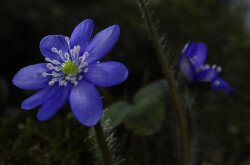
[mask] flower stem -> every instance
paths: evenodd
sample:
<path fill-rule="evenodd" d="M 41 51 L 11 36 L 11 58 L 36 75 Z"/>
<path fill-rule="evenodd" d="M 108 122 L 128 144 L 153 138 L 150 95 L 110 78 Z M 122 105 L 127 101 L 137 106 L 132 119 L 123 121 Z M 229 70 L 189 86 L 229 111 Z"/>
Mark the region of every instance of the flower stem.
<path fill-rule="evenodd" d="M 172 100 L 175 106 L 176 113 L 177 115 L 180 132 L 180 136 L 182 151 L 182 160 L 181 158 L 182 165 L 188 165 L 189 163 L 189 147 L 188 132 L 186 119 L 184 113 L 182 109 L 181 102 L 177 91 L 177 87 L 175 85 L 173 76 L 171 70 L 170 72 L 170 67 L 168 61 L 167 61 L 165 52 L 161 44 L 161 40 L 156 28 L 155 29 L 154 23 L 144 0 L 138 0 L 139 5 L 142 13 L 152 41 L 157 53 L 156 53 L 166 79 L 169 89 L 171 95 L 173 100 Z"/>
<path fill-rule="evenodd" d="M 108 147 L 107 142 L 105 138 L 105 137 L 100 121 L 94 126 L 94 127 L 98 143 L 99 143 L 99 146 L 102 154 L 103 160 L 105 165 L 113 165 L 113 162 L 111 153 Z"/>

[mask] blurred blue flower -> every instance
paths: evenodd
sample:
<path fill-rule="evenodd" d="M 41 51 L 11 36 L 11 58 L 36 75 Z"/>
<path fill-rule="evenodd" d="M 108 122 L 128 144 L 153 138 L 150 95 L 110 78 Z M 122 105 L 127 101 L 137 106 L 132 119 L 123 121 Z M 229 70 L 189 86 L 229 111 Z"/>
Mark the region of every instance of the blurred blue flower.
<path fill-rule="evenodd" d="M 18 87 L 22 89 L 33 90 L 41 90 L 24 101 L 23 100 L 21 107 L 26 110 L 29 110 L 41 106 L 37 114 L 38 121 L 43 121 L 49 119 L 54 116 L 67 101 L 69 99 L 72 111 L 77 120 L 82 124 L 86 126 L 92 126 L 96 124 L 101 117 L 103 108 L 101 97 L 95 86 L 106 87 L 112 86 L 122 82 L 128 77 L 128 70 L 122 63 L 111 61 L 99 63 L 99 60 L 110 51 L 117 41 L 120 33 L 119 25 L 114 25 L 107 28 L 97 34 L 90 40 L 93 28 L 93 21 L 88 19 L 82 22 L 75 28 L 70 37 L 59 35 L 49 35 L 42 39 L 40 43 L 40 50 L 46 61 L 46 63 L 42 63 L 31 65 L 21 69 L 15 76 L 12 82 Z"/>
<path fill-rule="evenodd" d="M 180 55 L 179 60 L 179 64 L 181 72 L 188 81 L 192 83 L 202 83 L 200 82 L 210 83 L 211 88 L 214 90 L 221 90 L 227 93 L 233 92 L 232 91 L 236 88 L 233 88 L 224 80 L 220 77 L 219 78 L 219 73 L 223 69 L 219 66 L 213 65 L 211 66 L 207 64 L 205 64 L 205 62 L 207 55 L 207 48 L 206 44 L 202 43 L 194 42 L 188 42 L 184 47 Z"/>

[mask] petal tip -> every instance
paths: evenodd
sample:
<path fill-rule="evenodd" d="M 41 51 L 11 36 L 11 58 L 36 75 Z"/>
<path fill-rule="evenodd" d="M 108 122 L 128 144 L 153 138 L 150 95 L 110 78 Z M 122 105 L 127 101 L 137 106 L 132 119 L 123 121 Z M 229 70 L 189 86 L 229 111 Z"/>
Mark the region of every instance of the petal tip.
<path fill-rule="evenodd" d="M 41 121 L 46 121 L 47 119 L 40 115 L 39 116 L 39 112 L 36 117 L 37 117 L 37 120 L 43 122 Z"/>
<path fill-rule="evenodd" d="M 18 87 L 17 78 L 16 79 L 17 74 L 13 77 L 12 82 L 13 84 Z"/>
<path fill-rule="evenodd" d="M 21 108 L 24 110 L 31 110 L 33 108 L 31 108 L 28 106 L 27 106 L 25 102 L 22 102 L 21 104 Z"/>
<path fill-rule="evenodd" d="M 93 121 L 81 122 L 81 124 L 88 127 L 92 127 L 96 125 L 99 121 L 101 117 L 100 115 L 100 118 L 97 120 L 95 121 L 91 120 Z"/>
<path fill-rule="evenodd" d="M 114 33 L 119 36 L 120 32 L 120 26 L 116 24 L 114 25 L 113 25 L 107 28 L 109 29 L 113 32 L 111 33 Z"/>
<path fill-rule="evenodd" d="M 93 20 L 89 19 L 87 19 L 83 20 L 80 24 L 79 22 L 78 27 L 80 25 L 87 24 L 92 27 L 93 27 L 94 23 Z"/>

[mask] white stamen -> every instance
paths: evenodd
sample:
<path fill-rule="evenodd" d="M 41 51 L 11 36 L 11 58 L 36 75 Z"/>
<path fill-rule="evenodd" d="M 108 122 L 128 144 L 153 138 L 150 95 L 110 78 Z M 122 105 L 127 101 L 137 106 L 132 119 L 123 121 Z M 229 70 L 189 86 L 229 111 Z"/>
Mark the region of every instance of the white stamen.
<path fill-rule="evenodd" d="M 85 73 L 87 73 L 89 69 L 90 68 L 86 68 L 82 71 Z"/>
<path fill-rule="evenodd" d="M 77 48 L 77 52 L 81 51 L 80 50 L 80 46 L 78 45 L 75 47 Z"/>
<path fill-rule="evenodd" d="M 54 70 L 58 72 L 61 71 L 61 67 L 54 67 Z"/>
<path fill-rule="evenodd" d="M 216 69 L 218 72 L 221 72 L 222 68 L 219 66 L 217 66 Z"/>
<path fill-rule="evenodd" d="M 65 79 L 69 81 L 71 78 L 68 76 L 66 76 Z"/>
<path fill-rule="evenodd" d="M 89 64 L 86 62 L 82 62 L 79 66 L 78 68 L 82 69 L 83 68 Z"/>
<path fill-rule="evenodd" d="M 55 85 L 53 84 L 59 80 L 55 78 L 54 78 L 49 82 L 49 85 Z"/>
<path fill-rule="evenodd" d="M 49 70 L 53 70 L 55 67 L 54 68 L 53 64 L 49 63 L 48 62 L 47 67 Z"/>
<path fill-rule="evenodd" d="M 59 80 L 59 86 L 63 86 L 65 83 L 65 81 L 63 80 Z"/>
<path fill-rule="evenodd" d="M 186 50 L 189 45 L 189 43 L 187 43 L 184 47 L 181 53 L 185 53 Z"/>
<path fill-rule="evenodd" d="M 211 67 L 209 66 L 211 65 L 207 64 L 203 66 L 203 70 L 209 69 Z"/>
<path fill-rule="evenodd" d="M 74 78 L 70 78 L 71 82 L 72 82 L 76 81 L 76 77 L 72 77 Z"/>
<path fill-rule="evenodd" d="M 81 73 L 82 71 L 82 69 L 80 68 L 78 68 L 78 73 Z"/>
<path fill-rule="evenodd" d="M 80 64 L 84 62 L 85 60 L 89 55 L 89 54 L 90 53 L 86 52 L 80 57 L 79 58 Z"/>
<path fill-rule="evenodd" d="M 52 63 L 56 65 L 61 65 L 61 63 L 60 62 L 56 60 L 52 60 Z"/>
<path fill-rule="evenodd" d="M 52 52 L 57 53 L 58 53 L 58 52 L 57 48 L 53 47 L 51 50 Z"/>
<path fill-rule="evenodd" d="M 61 57 L 63 54 L 62 50 L 59 50 L 58 53 Z"/>
<path fill-rule="evenodd" d="M 48 58 L 45 58 L 46 61 L 55 65 L 61 65 L 61 63 L 60 62 L 56 60 L 52 60 Z"/>
<path fill-rule="evenodd" d="M 219 84 L 220 86 L 220 81 L 214 81 L 214 85 L 218 86 Z"/>
<path fill-rule="evenodd" d="M 42 75 L 44 77 L 46 77 L 48 74 L 49 73 L 43 72 Z"/>
<path fill-rule="evenodd" d="M 52 62 L 52 60 L 48 59 L 50 58 L 45 58 L 45 61 L 53 63 Z"/>
<path fill-rule="evenodd" d="M 59 77 L 61 75 L 59 74 L 54 71 L 53 71 L 51 75 L 54 77 Z"/>
<path fill-rule="evenodd" d="M 76 47 L 77 54 L 76 52 L 75 58 L 75 62 L 77 62 L 79 58 L 79 55 L 81 47 L 78 45 Z"/>
<path fill-rule="evenodd" d="M 78 75 L 78 80 L 81 80 L 82 78 L 81 74 L 79 77 Z"/>
<path fill-rule="evenodd" d="M 84 52 L 80 58 L 79 56 L 81 47 L 78 45 L 74 46 L 71 50 L 70 43 L 70 39 L 67 37 L 65 37 L 65 41 L 67 42 L 68 48 L 68 52 L 63 51 L 58 49 L 54 47 L 51 48 L 51 51 L 57 54 L 58 54 L 61 59 L 59 61 L 54 59 L 52 60 L 49 58 L 44 58 L 47 62 L 47 68 L 51 71 L 45 72 L 43 72 L 42 75 L 44 77 L 50 76 L 52 77 L 51 81 L 49 81 L 48 85 L 54 85 L 57 81 L 59 86 L 66 86 L 69 82 L 76 86 L 83 77 L 81 74 L 82 72 L 86 73 L 89 69 L 85 67 L 89 64 L 85 61 L 88 56 L 89 56 L 89 52 Z M 74 62 L 77 66 L 77 74 L 66 74 L 62 72 L 62 68 L 64 65 L 66 61 L 70 61 Z"/>
<path fill-rule="evenodd" d="M 65 53 L 64 56 L 64 58 L 68 61 L 70 61 L 70 57 L 69 53 Z"/>
<path fill-rule="evenodd" d="M 195 64 L 195 60 L 192 58 L 190 58 L 191 63 L 194 65 Z"/>
<path fill-rule="evenodd" d="M 50 81 L 49 84 L 50 86 L 54 85 L 55 82 L 54 81 Z"/>
<path fill-rule="evenodd" d="M 65 40 L 68 44 L 70 41 L 69 37 L 66 36 L 65 39 Z"/>
<path fill-rule="evenodd" d="M 213 66 L 212 64 L 212 69 L 215 69 L 216 67 L 215 63 Z"/>

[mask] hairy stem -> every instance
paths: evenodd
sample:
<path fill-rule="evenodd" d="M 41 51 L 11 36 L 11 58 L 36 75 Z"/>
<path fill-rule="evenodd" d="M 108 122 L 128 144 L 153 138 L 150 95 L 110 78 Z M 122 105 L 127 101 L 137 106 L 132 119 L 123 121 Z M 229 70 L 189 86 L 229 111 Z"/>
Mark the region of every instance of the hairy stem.
<path fill-rule="evenodd" d="M 188 132 L 186 119 L 184 113 L 182 109 L 181 102 L 178 94 L 176 85 L 175 85 L 173 76 L 171 70 L 170 72 L 170 67 L 168 61 L 167 61 L 165 52 L 161 44 L 161 40 L 153 21 L 146 4 L 144 0 L 138 0 L 140 8 L 144 18 L 144 20 L 149 31 L 150 36 L 157 53 L 156 52 L 159 61 L 160 63 L 168 85 L 172 100 L 175 106 L 176 113 L 178 117 L 178 121 L 180 132 L 180 136 L 182 151 L 182 160 L 181 158 L 182 165 L 188 165 L 189 163 L 189 147 Z"/>
<path fill-rule="evenodd" d="M 113 162 L 111 153 L 108 147 L 107 142 L 105 138 L 105 137 L 100 121 L 94 126 L 94 127 L 98 143 L 99 143 L 99 146 L 102 154 L 103 160 L 105 165 L 113 165 Z"/>

